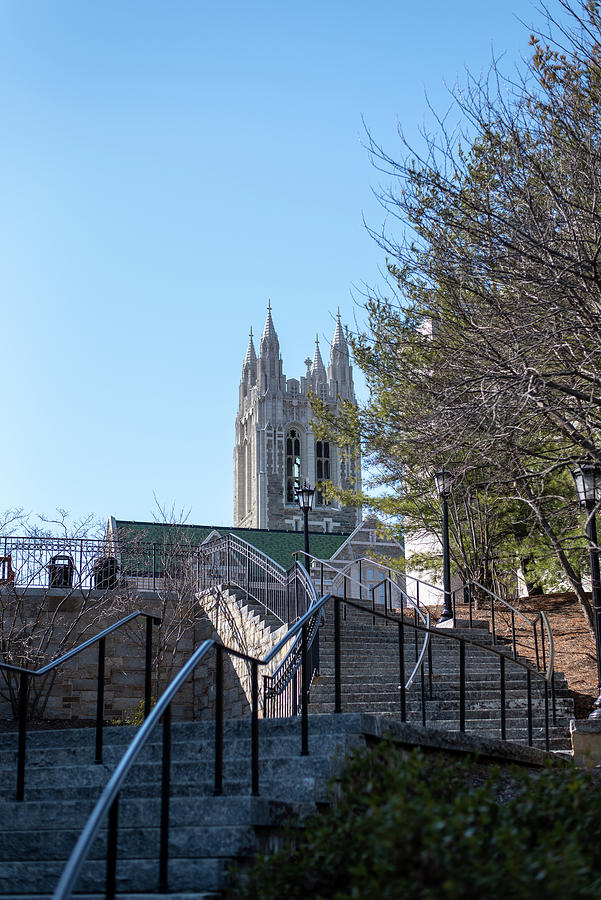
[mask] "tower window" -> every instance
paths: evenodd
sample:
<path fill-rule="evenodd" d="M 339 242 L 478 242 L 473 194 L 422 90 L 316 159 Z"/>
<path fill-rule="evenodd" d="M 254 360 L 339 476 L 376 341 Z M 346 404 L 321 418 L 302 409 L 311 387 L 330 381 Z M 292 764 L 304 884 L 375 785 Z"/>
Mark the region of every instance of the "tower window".
<path fill-rule="evenodd" d="M 301 485 L 301 461 L 300 438 L 299 432 L 295 429 L 290 429 L 286 442 L 286 503 L 294 503 L 296 500 L 296 491 Z"/>
<path fill-rule="evenodd" d="M 316 480 L 318 484 L 324 481 L 330 480 L 331 475 L 330 462 L 330 446 L 328 441 L 316 441 Z M 326 505 L 325 495 L 318 488 L 316 500 L 318 505 Z"/>

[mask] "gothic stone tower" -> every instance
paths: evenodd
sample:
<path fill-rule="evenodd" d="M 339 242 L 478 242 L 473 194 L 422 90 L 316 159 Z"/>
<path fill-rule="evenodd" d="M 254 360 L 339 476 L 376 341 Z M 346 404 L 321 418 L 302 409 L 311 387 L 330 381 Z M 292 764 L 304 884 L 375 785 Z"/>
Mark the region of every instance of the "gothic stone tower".
<path fill-rule="evenodd" d="M 344 487 L 360 486 L 360 460 L 349 459 L 332 443 L 315 440 L 312 427 L 313 415 L 307 395 L 310 389 L 335 409 L 343 399 L 355 400 L 353 381 L 348 348 L 338 315 L 327 372 L 322 359 L 317 338 L 313 360 L 306 359 L 307 373 L 299 379 L 285 379 L 277 334 L 273 324 L 270 304 L 257 357 L 251 332 L 241 376 L 234 456 L 234 526 L 241 527 L 292 530 L 302 530 L 302 514 L 297 505 L 295 489 L 305 480 L 314 486 L 324 479 Z M 310 529 L 328 532 L 352 532 L 360 520 L 360 509 L 327 503 L 323 496 L 316 492 L 314 509 L 309 517 Z"/>

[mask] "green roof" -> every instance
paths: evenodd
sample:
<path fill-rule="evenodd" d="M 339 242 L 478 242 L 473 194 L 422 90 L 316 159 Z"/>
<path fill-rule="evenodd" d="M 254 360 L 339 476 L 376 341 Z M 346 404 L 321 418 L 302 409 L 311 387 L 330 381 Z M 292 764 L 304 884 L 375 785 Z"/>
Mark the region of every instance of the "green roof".
<path fill-rule="evenodd" d="M 128 533 L 138 541 L 163 543 L 168 535 L 170 542 L 182 538 L 192 544 L 202 544 L 213 531 L 222 536 L 232 534 L 247 542 L 287 569 L 293 564 L 293 551 L 304 550 L 304 532 L 261 529 L 238 528 L 204 525 L 174 525 L 162 523 L 115 520 L 118 533 Z M 350 534 L 314 532 L 309 532 L 310 553 L 321 559 L 330 559 L 348 538 Z"/>

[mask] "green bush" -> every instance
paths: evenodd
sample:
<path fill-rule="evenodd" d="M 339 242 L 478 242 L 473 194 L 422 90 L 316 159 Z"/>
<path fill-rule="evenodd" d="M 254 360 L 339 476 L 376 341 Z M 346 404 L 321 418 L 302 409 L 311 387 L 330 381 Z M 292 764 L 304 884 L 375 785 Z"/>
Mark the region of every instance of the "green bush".
<path fill-rule="evenodd" d="M 251 900 L 339 900 L 343 898 L 425 900 L 451 900 L 455 898 L 563 900 L 601 896 L 601 796 L 591 775 L 571 766 L 552 766 L 539 770 L 489 768 L 473 759 L 460 762 L 448 757 L 424 754 L 418 750 L 405 754 L 386 741 L 372 751 L 353 754 L 345 768 L 331 808 L 308 819 L 302 831 L 292 829 L 286 847 L 269 857 L 260 856 L 252 869 L 233 888 L 230 897 Z"/>

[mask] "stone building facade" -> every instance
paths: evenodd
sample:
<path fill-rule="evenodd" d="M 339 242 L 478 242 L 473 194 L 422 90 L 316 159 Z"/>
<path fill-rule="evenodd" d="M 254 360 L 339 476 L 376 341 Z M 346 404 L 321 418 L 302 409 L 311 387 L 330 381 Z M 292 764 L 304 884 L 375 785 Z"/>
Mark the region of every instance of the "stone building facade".
<path fill-rule="evenodd" d="M 324 480 L 345 488 L 360 488 L 360 459 L 351 458 L 331 442 L 316 440 L 312 424 L 313 418 L 309 397 L 311 391 L 335 410 L 343 399 L 356 402 L 348 347 L 338 315 L 326 372 L 317 337 L 313 360 L 306 359 L 307 371 L 300 379 L 287 379 L 284 374 L 279 342 L 269 307 L 257 357 L 251 333 L 241 375 L 234 456 L 234 526 L 265 529 L 302 530 L 302 517 L 296 499 L 296 488 L 306 481 L 314 487 Z M 315 496 L 315 505 L 309 519 L 310 531 L 351 533 L 360 521 L 361 513 L 357 507 L 344 507 L 329 500 L 318 490 Z"/>

